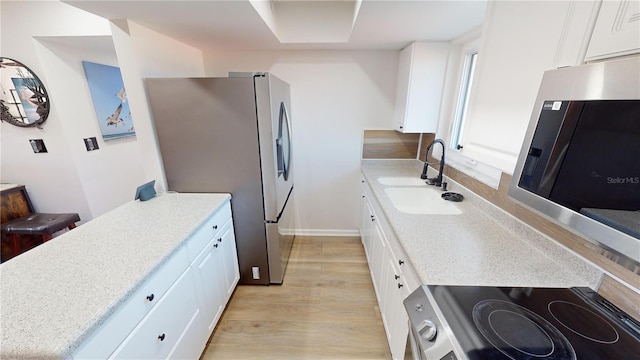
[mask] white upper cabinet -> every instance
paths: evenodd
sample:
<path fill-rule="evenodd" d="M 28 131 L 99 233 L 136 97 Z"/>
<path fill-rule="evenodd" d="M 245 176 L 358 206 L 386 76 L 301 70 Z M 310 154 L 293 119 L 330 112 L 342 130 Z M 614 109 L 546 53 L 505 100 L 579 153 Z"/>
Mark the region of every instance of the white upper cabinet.
<path fill-rule="evenodd" d="M 591 61 L 632 54 L 640 53 L 640 1 L 634 0 L 622 0 L 618 1 L 603 1 L 596 21 L 591 40 L 588 47 L 585 59 L 587 61 Z"/>
<path fill-rule="evenodd" d="M 398 80 L 396 94 L 396 105 L 394 117 L 394 129 L 404 133 L 435 133 L 437 128 L 449 49 L 449 44 L 438 42 L 432 43 L 416 42 L 401 51 L 399 60 L 398 73 Z"/>

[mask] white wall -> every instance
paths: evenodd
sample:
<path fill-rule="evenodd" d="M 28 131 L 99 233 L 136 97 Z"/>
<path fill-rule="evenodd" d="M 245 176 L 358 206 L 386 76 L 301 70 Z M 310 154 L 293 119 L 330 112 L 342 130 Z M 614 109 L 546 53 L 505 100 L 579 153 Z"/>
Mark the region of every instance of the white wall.
<path fill-rule="evenodd" d="M 559 52 L 570 5 L 568 1 L 500 1 L 490 3 L 482 34 L 482 40 L 462 143 L 464 147 L 462 154 L 495 167 L 509 174 L 513 173 L 540 83 L 544 71 L 555 68 L 559 58 Z"/>
<path fill-rule="evenodd" d="M 143 27 L 132 21 L 115 23 L 111 25 L 113 37 L 130 103 L 132 113 L 135 123 L 139 149 L 142 160 L 141 166 L 144 170 L 147 180 L 156 180 L 156 189 L 161 192 L 167 189 L 161 157 L 144 85 L 144 77 L 193 77 L 204 76 L 203 58 L 201 51 L 158 33 Z"/>
<path fill-rule="evenodd" d="M 319 235 L 341 234 L 356 235 L 358 226 L 361 146 L 363 129 L 392 129 L 397 69 L 398 51 L 311 51 L 233 52 L 222 52 L 214 54 L 205 54 L 205 64 L 208 76 L 227 76 L 228 71 L 268 71 L 291 84 L 293 143 L 293 173 L 295 180 L 296 208 L 300 221 L 298 228 L 300 233 Z"/>
<path fill-rule="evenodd" d="M 49 81 L 49 93 L 61 95 L 56 97 L 56 107 L 59 113 L 65 115 L 61 121 L 64 125 L 64 134 L 86 198 L 94 218 L 132 199 L 135 187 L 145 180 L 144 172 L 140 165 L 141 159 L 136 137 L 108 141 L 104 142 L 97 122 L 105 119 L 97 119 L 82 64 L 83 60 L 117 67 L 118 63 L 114 51 L 111 36 L 71 37 L 58 38 L 42 37 L 37 39 L 43 45 L 39 51 L 44 71 Z M 82 138 L 97 137 L 99 150 L 87 152 Z M 101 46 L 90 47 L 86 44 L 105 44 Z"/>
<path fill-rule="evenodd" d="M 78 212 L 84 222 L 92 217 L 92 212 L 84 193 L 82 184 L 72 154 L 75 144 L 70 144 L 65 134 L 66 122 L 72 120 L 57 106 L 66 93 L 76 93 L 75 88 L 67 88 L 65 92 L 52 91 L 52 84 L 46 73 L 43 60 L 40 56 L 41 45 L 33 36 L 55 36 L 104 35 L 109 33 L 108 21 L 63 4 L 49 1 L 33 2 L 22 1 L 14 2 L 1 2 L 1 26 L 0 51 L 2 55 L 22 62 L 38 75 L 48 90 L 51 102 L 51 111 L 43 129 L 29 128 L 19 128 L 7 123 L 0 124 L 1 152 L 1 167 L 0 180 L 4 182 L 25 184 L 34 206 L 39 212 Z M 28 141 L 32 138 L 43 138 L 49 153 L 33 154 Z"/>
<path fill-rule="evenodd" d="M 78 212 L 84 222 L 133 199 L 136 186 L 150 179 L 158 179 L 162 190 L 162 170 L 143 85 L 143 77 L 150 75 L 159 76 L 203 76 L 204 70 L 201 51 L 132 23 L 123 23 L 123 29 L 101 18 L 57 1 L 1 2 L 2 55 L 21 61 L 31 68 L 43 81 L 51 99 L 51 114 L 42 129 L 16 127 L 6 123 L 1 124 L 1 182 L 26 184 L 37 212 Z M 102 141 L 81 60 L 121 67 L 136 130 L 137 137 L 106 142 Z M 49 152 L 45 154 L 34 154 L 27 140 L 31 138 L 43 138 Z M 98 139 L 100 150 L 87 152 L 81 139 L 94 136 Z M 29 14 L 29 21 L 24 21 L 24 14 Z"/>

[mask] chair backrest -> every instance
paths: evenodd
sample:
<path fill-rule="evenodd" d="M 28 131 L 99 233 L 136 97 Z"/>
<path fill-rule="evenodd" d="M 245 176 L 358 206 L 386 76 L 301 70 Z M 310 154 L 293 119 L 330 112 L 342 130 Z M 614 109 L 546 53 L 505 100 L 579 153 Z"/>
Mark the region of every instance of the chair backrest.
<path fill-rule="evenodd" d="M 17 185 L 12 187 L 4 188 L 0 192 L 1 211 L 0 212 L 2 224 L 16 218 L 22 217 L 35 212 L 25 187 L 24 185 Z"/>

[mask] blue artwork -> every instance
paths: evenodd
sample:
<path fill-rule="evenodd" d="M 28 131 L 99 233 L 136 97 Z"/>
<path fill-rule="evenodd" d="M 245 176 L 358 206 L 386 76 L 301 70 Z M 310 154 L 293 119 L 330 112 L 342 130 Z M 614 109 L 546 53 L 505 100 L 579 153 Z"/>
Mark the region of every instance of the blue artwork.
<path fill-rule="evenodd" d="M 104 140 L 106 141 L 124 137 L 135 136 L 135 132 L 132 119 L 120 70 L 116 67 L 83 61 L 83 64 L 100 129 Z"/>

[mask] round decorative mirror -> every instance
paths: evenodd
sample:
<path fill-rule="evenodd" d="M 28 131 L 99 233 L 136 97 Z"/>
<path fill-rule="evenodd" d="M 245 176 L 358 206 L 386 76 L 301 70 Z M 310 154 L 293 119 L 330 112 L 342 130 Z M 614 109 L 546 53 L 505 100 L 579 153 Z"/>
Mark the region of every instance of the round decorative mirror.
<path fill-rule="evenodd" d="M 27 67 L 23 64 L 15 60 L 4 57 L 0 57 L 0 120 L 21 127 L 40 127 L 46 120 L 49 114 L 49 100 L 45 87 L 37 76 Z"/>

